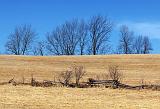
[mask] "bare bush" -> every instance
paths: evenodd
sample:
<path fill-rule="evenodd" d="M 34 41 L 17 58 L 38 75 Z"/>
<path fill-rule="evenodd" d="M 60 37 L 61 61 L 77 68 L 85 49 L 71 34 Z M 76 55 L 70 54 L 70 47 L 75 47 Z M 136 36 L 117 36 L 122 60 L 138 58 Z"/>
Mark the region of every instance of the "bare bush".
<path fill-rule="evenodd" d="M 14 79 L 14 77 L 11 79 L 10 79 L 8 83 L 10 83 L 15 86 L 17 85 L 17 83 Z"/>
<path fill-rule="evenodd" d="M 72 69 L 73 72 L 76 80 L 76 86 L 79 86 L 80 79 L 84 78 L 83 77 L 86 73 L 86 72 L 83 66 L 73 66 Z"/>
<path fill-rule="evenodd" d="M 78 83 L 80 83 L 80 79 L 84 78 L 83 77 L 86 73 L 86 72 L 83 66 L 79 66 L 73 65 L 75 66 L 70 67 L 70 70 L 66 70 L 65 72 L 61 72 L 58 76 L 58 81 L 65 86 L 73 87 L 77 86 L 77 88 L 80 84 Z M 74 76 L 75 80 L 75 83 L 72 83 L 71 85 L 71 81 Z M 73 85 L 75 86 L 72 86 Z"/>
<path fill-rule="evenodd" d="M 109 73 L 109 77 L 113 80 L 117 81 L 117 82 L 121 81 L 123 76 L 122 74 L 123 73 L 118 70 L 118 66 L 116 65 L 112 65 L 108 67 L 110 68 L 108 69 Z"/>
<path fill-rule="evenodd" d="M 68 70 L 64 71 L 66 72 L 61 72 L 58 78 L 58 81 L 63 84 L 63 85 L 68 86 L 73 76 L 73 72 Z"/>

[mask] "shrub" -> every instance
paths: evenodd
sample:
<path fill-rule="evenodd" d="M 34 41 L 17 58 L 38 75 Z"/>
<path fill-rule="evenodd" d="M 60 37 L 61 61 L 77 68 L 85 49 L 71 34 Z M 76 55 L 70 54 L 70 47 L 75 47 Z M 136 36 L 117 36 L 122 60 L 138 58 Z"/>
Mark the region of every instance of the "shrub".
<path fill-rule="evenodd" d="M 116 81 L 119 82 L 121 81 L 123 76 L 122 73 L 123 72 L 120 72 L 117 65 L 110 65 L 108 70 L 109 72 L 109 76 L 111 79 Z"/>
<path fill-rule="evenodd" d="M 75 78 L 76 86 L 79 86 L 80 79 L 84 78 L 83 77 L 86 73 L 86 72 L 83 66 L 76 66 L 75 64 L 72 68 L 72 72 L 74 73 Z"/>
<path fill-rule="evenodd" d="M 72 71 L 66 70 L 65 72 L 61 72 L 58 78 L 58 81 L 63 84 L 63 85 L 68 86 L 73 76 L 73 75 Z"/>

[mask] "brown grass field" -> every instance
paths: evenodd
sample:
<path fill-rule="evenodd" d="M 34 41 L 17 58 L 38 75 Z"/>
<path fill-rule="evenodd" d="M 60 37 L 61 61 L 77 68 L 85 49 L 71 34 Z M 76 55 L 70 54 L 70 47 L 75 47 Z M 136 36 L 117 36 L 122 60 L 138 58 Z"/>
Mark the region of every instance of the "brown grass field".
<path fill-rule="evenodd" d="M 141 84 L 142 79 L 147 84 L 160 84 L 160 55 L 118 55 L 96 56 L 72 56 L 50 57 L 43 57 L 21 56 L 3 56 L 3 54 L 0 58 L 0 82 L 6 82 L 14 77 L 18 81 L 22 81 L 22 77 L 24 77 L 26 82 L 30 81 L 32 73 L 37 80 L 53 80 L 59 72 L 66 70 L 69 67 L 75 64 L 84 66 L 87 72 L 83 81 L 90 77 L 96 78 L 97 74 L 100 78 L 103 78 L 103 74 L 107 73 L 107 69 L 108 65 L 118 65 L 120 70 L 123 72 L 123 83 L 134 85 Z M 78 88 L 57 88 L 53 87 L 49 88 L 34 87 L 28 86 L 17 86 L 5 85 L 0 87 L 0 109 L 120 109 L 160 109 L 160 91 L 143 90 L 139 91 L 135 90 L 125 90 L 101 88 L 88 88 L 84 89 Z"/>

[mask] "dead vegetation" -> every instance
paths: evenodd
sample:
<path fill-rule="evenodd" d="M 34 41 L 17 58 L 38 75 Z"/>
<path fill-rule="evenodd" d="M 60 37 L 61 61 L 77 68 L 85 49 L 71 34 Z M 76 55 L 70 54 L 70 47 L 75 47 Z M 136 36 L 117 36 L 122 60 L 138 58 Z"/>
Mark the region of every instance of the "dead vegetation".
<path fill-rule="evenodd" d="M 120 82 L 123 78 L 123 73 L 119 71 L 121 70 L 119 70 L 117 65 L 110 65 L 108 69 L 110 70 L 108 70 L 109 74 L 109 78 L 110 78 L 115 81 Z"/>
<path fill-rule="evenodd" d="M 79 86 L 80 85 L 79 81 L 80 83 L 80 79 L 84 78 L 83 77 L 86 73 L 86 72 L 83 66 L 78 66 L 74 65 L 72 68 L 72 72 L 74 73 L 76 84 L 76 86 Z"/>
<path fill-rule="evenodd" d="M 159 73 L 157 73 L 159 70 L 159 59 L 155 56 L 157 58 L 149 59 L 145 57 L 142 59 L 139 55 L 137 60 L 136 57 L 131 57 L 135 59 L 129 60 L 128 55 L 126 56 L 118 57 L 116 56 L 104 58 L 101 55 L 98 59 L 96 55 L 94 58 L 87 57 L 83 58 L 71 57 L 57 58 L 59 57 L 49 58 L 48 57 L 38 58 L 37 57 L 31 58 L 17 57 L 18 59 L 11 57 L 13 59 L 8 61 L 9 58 L 6 58 L 7 61 L 4 61 L 4 57 L 2 58 L 0 57 L 2 61 L 1 62 L 0 88 L 1 96 L 0 108 L 4 109 L 18 109 L 26 107 L 32 109 L 36 109 L 43 108 L 41 109 L 49 108 L 47 109 L 56 108 L 63 109 L 64 107 L 68 109 L 72 108 L 89 109 L 97 108 L 101 109 L 108 108 L 125 108 L 140 108 L 155 109 L 159 109 L 160 100 L 159 91 L 160 89 L 158 77 Z M 69 83 L 68 88 L 62 84 L 58 81 L 58 76 L 62 72 L 64 73 L 66 70 L 71 71 L 73 66 L 71 67 L 69 66 L 74 64 L 86 66 L 85 67 L 86 74 L 80 79 L 78 88 L 73 88 L 73 86 L 76 87 L 76 79 L 73 72 L 70 82 Z M 115 66 L 118 65 L 118 72 L 122 73 L 122 78 L 116 89 L 113 90 L 112 83 L 114 84 L 113 80 L 109 74 L 109 65 Z M 31 74 L 33 74 L 33 78 L 37 83 L 41 83 L 41 85 L 31 86 L 31 81 L 32 77 Z M 13 76 L 17 86 L 12 86 L 12 83 L 9 84 L 9 80 L 13 79 Z M 89 83 L 89 78 L 92 78 L 90 82 Z M 130 60 L 133 63 L 129 63 Z M 137 71 L 133 69 L 139 69 Z M 155 83 L 154 80 L 158 80 Z M 26 66 L 29 64 L 31 66 Z M 76 102 L 74 101 L 76 97 Z"/>
<path fill-rule="evenodd" d="M 73 72 L 68 70 L 65 71 L 60 73 L 58 77 L 58 81 L 65 86 L 69 86 L 71 80 L 73 76 Z"/>
<path fill-rule="evenodd" d="M 31 79 L 30 83 L 25 83 L 25 79 L 23 75 L 22 77 L 22 81 L 20 82 L 18 82 L 14 79 L 15 77 L 12 78 L 7 82 L 0 83 L 0 85 L 11 84 L 14 86 L 21 85 L 30 85 L 34 87 L 59 87 L 61 86 L 66 87 L 70 87 L 75 88 L 73 87 L 81 88 L 98 87 L 102 87 L 116 89 L 127 89 L 138 90 L 145 89 L 156 90 L 160 91 L 160 85 L 146 84 L 146 83 L 142 78 L 141 83 L 141 85 L 133 86 L 121 83 L 124 76 L 123 77 L 123 72 L 121 71 L 117 65 L 112 65 L 108 66 L 108 73 L 105 73 L 103 78 L 107 78 L 105 79 L 101 79 L 99 75 L 96 76 L 96 79 L 92 78 L 88 78 L 88 81 L 86 82 L 82 82 L 81 80 L 86 74 L 86 72 L 83 66 L 78 66 L 74 65 L 70 67 L 69 70 L 67 70 L 63 72 L 59 73 L 59 74 L 56 80 L 54 76 L 54 81 L 50 80 L 45 80 L 41 81 L 35 80 L 37 79 L 33 77 L 33 74 L 31 74 Z"/>

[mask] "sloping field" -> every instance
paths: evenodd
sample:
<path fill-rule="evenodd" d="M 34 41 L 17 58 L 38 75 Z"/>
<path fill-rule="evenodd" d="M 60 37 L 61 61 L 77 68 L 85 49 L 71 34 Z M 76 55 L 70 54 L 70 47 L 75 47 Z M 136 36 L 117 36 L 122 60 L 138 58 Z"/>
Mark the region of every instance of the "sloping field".
<path fill-rule="evenodd" d="M 0 85 L 0 109 L 160 109 L 160 91 L 144 90 L 126 90 L 102 88 L 74 88 L 56 87 L 42 88 L 44 87 L 19 86 L 12 86 L 11 84 L 7 85 Z M 47 79 L 48 80 L 53 80 L 55 76 L 60 72 L 66 70 L 70 66 L 76 64 L 85 66 L 87 73 L 84 79 L 85 80 L 89 77 L 95 78 L 97 74 L 102 78 L 102 74 L 106 73 L 108 65 L 114 64 L 115 65 L 119 65 L 119 69 L 123 72 L 124 77 L 123 82 L 130 84 L 139 84 L 142 79 L 149 84 L 149 83 L 153 83 L 160 84 L 160 55 L 110 55 L 108 56 L 78 56 L 46 57 L 41 57 L 19 56 L 0 56 L 0 82 L 8 81 L 8 80 L 14 77 L 17 81 L 21 81 L 23 76 L 25 79 L 25 81 L 30 81 L 32 73 L 36 79 L 41 80 Z"/>
<path fill-rule="evenodd" d="M 97 75 L 102 78 L 103 78 L 103 74 L 107 73 L 107 69 L 108 65 L 118 65 L 120 70 L 123 72 L 124 77 L 123 82 L 129 84 L 138 84 L 143 80 L 148 83 L 160 83 L 160 55 L 116 55 L 96 56 L 63 56 L 57 57 L 59 56 L 42 57 L 22 56 L 2 56 L 4 55 L 0 56 L 0 82 L 8 81 L 10 79 L 14 77 L 19 81 L 21 81 L 23 77 L 24 77 L 26 81 L 29 81 L 31 77 L 31 73 L 37 80 L 53 80 L 59 72 L 66 70 L 69 67 L 75 64 L 78 65 L 83 65 L 87 71 L 87 75 L 85 76 L 85 80 L 89 77 L 93 77 L 94 79 Z"/>
<path fill-rule="evenodd" d="M 0 86 L 0 109 L 160 109 L 160 95 L 158 91 L 153 91 L 145 90 L 141 91 L 133 90 L 120 90 L 116 89 L 98 88 L 53 88 L 43 88 L 39 87 L 23 86 L 11 86 L 5 85 L 7 86 Z"/>

